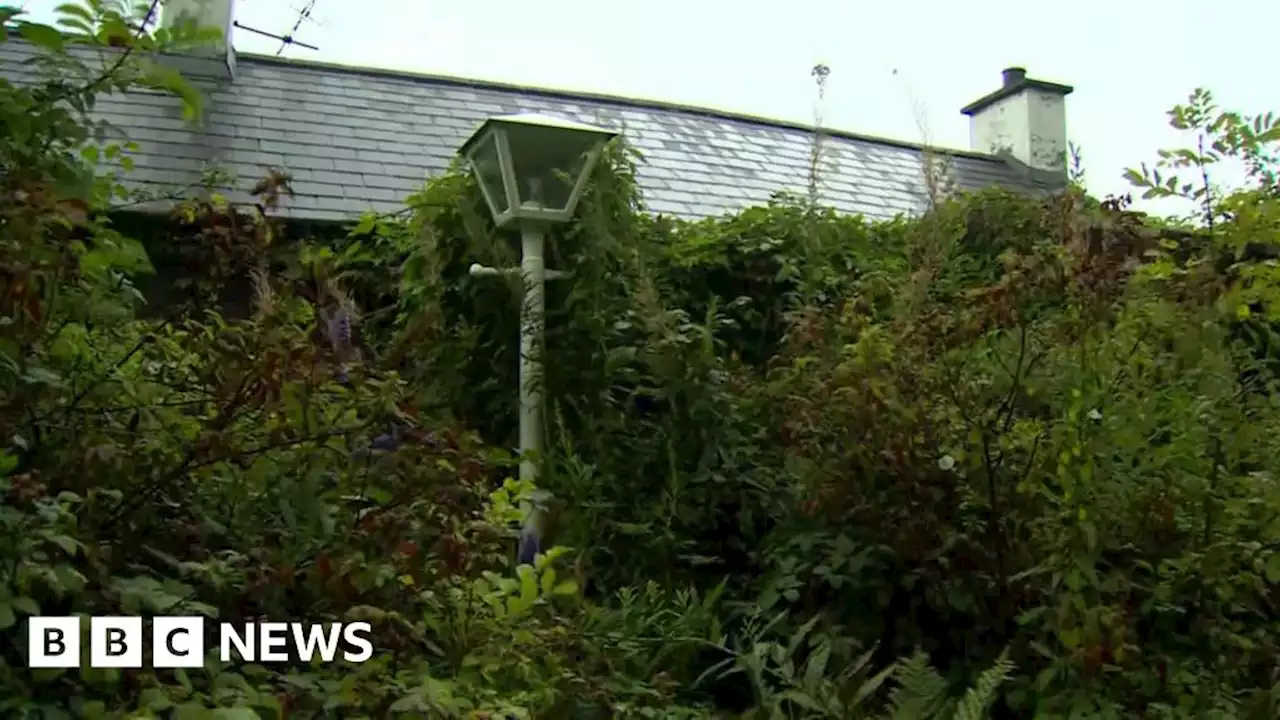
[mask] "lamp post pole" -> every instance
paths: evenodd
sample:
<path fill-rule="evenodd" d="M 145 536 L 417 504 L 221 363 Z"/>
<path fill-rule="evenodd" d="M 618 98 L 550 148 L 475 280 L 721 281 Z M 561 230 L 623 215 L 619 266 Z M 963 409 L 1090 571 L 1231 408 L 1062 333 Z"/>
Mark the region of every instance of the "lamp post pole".
<path fill-rule="evenodd" d="M 519 275 L 523 282 L 520 325 L 519 391 L 520 397 L 519 427 L 520 477 L 537 483 L 544 439 L 542 423 L 544 405 L 542 348 L 545 324 L 545 281 L 570 277 L 569 273 L 545 269 L 544 251 L 545 243 L 545 226 L 535 222 L 523 222 L 521 226 L 522 254 L 520 268 L 498 269 L 477 264 L 471 265 L 469 272 L 474 277 Z"/>
<path fill-rule="evenodd" d="M 522 255 L 520 268 L 498 269 L 477 264 L 470 266 L 470 274 L 476 277 L 509 275 L 519 275 L 523 282 L 520 340 L 519 383 L 520 404 L 519 426 L 520 478 L 531 482 L 536 489 L 534 501 L 525 518 L 518 555 L 518 562 L 532 563 L 540 548 L 541 527 L 544 510 L 542 503 L 546 498 L 546 492 L 538 487 L 539 471 L 543 456 L 544 366 L 542 354 L 545 323 L 545 280 L 570 277 L 569 273 L 544 269 L 545 225 L 535 222 L 522 222 L 521 227 Z"/>
<path fill-rule="evenodd" d="M 520 476 L 537 485 L 539 465 L 543 449 L 543 366 L 542 350 L 545 315 L 545 295 L 544 230 L 538 223 L 522 222 L 522 253 L 521 266 L 524 289 L 521 318 L 519 381 L 520 402 L 519 441 L 521 455 Z"/>

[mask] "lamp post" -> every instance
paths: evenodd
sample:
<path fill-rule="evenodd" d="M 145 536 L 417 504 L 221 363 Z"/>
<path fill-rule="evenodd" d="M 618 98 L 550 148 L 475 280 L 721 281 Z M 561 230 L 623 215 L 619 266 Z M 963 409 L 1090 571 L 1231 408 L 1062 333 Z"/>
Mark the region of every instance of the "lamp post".
<path fill-rule="evenodd" d="M 516 225 L 521 232 L 522 254 L 520 268 L 496 269 L 475 264 L 470 267 L 471 276 L 521 275 L 525 283 L 521 314 L 519 382 L 520 394 L 519 439 L 521 457 L 520 476 L 536 483 L 543 445 L 542 339 L 545 310 L 544 280 L 565 277 L 565 273 L 546 270 L 543 255 L 547 226 L 569 222 L 603 145 L 618 134 L 610 130 L 545 115 L 519 114 L 488 118 L 458 151 L 469 160 L 498 229 Z"/>

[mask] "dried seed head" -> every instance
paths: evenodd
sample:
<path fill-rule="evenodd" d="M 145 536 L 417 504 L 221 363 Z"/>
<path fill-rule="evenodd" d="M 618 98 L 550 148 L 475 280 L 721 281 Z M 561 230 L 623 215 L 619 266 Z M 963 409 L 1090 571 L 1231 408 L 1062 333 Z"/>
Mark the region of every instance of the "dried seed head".
<path fill-rule="evenodd" d="M 270 282 L 269 275 L 264 267 L 258 266 L 250 271 L 253 290 L 253 306 L 255 314 L 259 317 L 263 317 L 269 315 L 274 311 L 276 298 Z"/>

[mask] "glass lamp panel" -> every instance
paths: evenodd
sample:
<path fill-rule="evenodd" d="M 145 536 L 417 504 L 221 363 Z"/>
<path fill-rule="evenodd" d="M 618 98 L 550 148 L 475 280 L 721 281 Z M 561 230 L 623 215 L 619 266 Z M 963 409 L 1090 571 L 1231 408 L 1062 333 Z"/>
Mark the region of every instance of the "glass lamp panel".
<path fill-rule="evenodd" d="M 497 133 L 491 130 L 476 143 L 470 154 L 471 163 L 483 193 L 495 217 L 510 209 L 509 199 L 504 183 L 497 143 Z"/>
<path fill-rule="evenodd" d="M 516 177 L 518 202 L 523 205 L 532 201 L 549 210 L 565 211 L 589 154 L 605 137 L 601 133 L 513 123 L 505 128 Z"/>

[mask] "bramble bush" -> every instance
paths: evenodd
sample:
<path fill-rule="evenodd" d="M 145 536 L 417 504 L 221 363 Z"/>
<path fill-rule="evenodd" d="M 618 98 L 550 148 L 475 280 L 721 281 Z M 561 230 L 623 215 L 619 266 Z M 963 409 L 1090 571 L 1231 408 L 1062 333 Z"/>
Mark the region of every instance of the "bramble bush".
<path fill-rule="evenodd" d="M 460 167 L 427 182 L 396 216 L 369 216 L 340 232 L 302 234 L 271 212 L 290 191 L 286 167 L 257 184 L 255 205 L 236 207 L 211 190 L 179 199 L 162 222 L 135 223 L 125 211 L 146 200 L 121 183 L 131 148 L 91 115 L 96 96 L 132 89 L 175 93 L 197 117 L 200 94 L 154 57 L 207 41 L 199 28 L 149 31 L 141 21 L 152 7 L 96 0 L 61 7 L 59 28 L 31 23 L 5 8 L 0 43 L 19 36 L 41 52 L 36 82 L 0 85 L 0 585 L 0 708 L 6 716 L 53 718 L 688 718 L 1275 717 L 1280 715 L 1280 509 L 1276 331 L 1280 216 L 1276 118 L 1223 111 L 1201 90 L 1169 115 L 1191 141 L 1129 174 L 1146 196 L 1183 199 L 1187 218 L 1151 218 L 1128 209 L 1128 198 L 1094 199 L 1077 187 L 1043 198 L 992 191 L 940 201 L 922 218 L 871 224 L 790 196 L 725 217 L 685 223 L 647 214 L 633 175 L 639 156 L 622 142 L 608 147 L 575 221 L 552 239 L 548 261 L 574 278 L 548 286 L 548 448 L 541 488 L 513 479 L 519 284 L 469 278 L 470 264 L 513 265 L 515 240 L 494 230 L 471 178 Z M 23 623 L 29 615 L 196 614 L 222 619 L 370 620 L 377 652 L 366 664 L 223 665 L 213 657 L 202 671 L 27 669 Z M 518 524 L 539 490 L 553 494 L 544 554 L 531 566 L 512 562 Z M 1247 170 L 1243 188 L 1215 185 L 1216 166 L 1235 161 Z"/>

